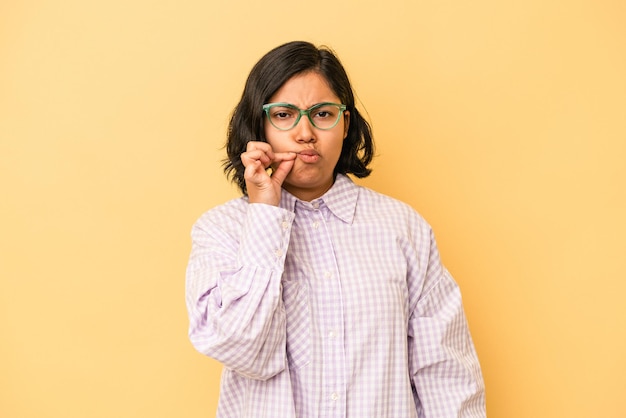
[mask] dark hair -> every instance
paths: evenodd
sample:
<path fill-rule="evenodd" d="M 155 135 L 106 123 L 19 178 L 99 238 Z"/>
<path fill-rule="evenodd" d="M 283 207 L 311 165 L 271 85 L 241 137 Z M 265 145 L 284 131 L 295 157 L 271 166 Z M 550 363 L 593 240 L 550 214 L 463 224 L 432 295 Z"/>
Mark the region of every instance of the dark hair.
<path fill-rule="evenodd" d="M 229 123 L 226 147 L 227 157 L 224 161 L 224 170 L 227 176 L 238 185 L 242 192 L 246 195 L 246 187 L 244 177 L 244 168 L 240 156 L 245 151 L 248 142 L 254 140 L 266 142 L 264 131 L 264 113 L 262 106 L 293 76 L 310 71 L 317 72 L 325 78 L 334 94 L 346 105 L 350 115 L 349 129 L 334 173 L 352 174 L 360 178 L 367 177 L 371 172 L 368 166 L 374 156 L 374 145 L 370 126 L 356 109 L 353 91 L 345 70 L 336 56 L 331 50 L 325 47 L 318 48 L 309 42 L 294 41 L 275 48 L 262 57 L 250 72 L 240 101 L 234 110 Z"/>

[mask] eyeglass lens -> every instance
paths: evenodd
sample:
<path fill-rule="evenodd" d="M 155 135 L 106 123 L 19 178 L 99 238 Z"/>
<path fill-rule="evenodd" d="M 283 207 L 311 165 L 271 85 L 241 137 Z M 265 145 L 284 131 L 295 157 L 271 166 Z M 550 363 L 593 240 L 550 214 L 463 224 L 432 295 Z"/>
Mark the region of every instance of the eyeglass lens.
<path fill-rule="evenodd" d="M 328 103 L 322 103 L 305 110 L 301 110 L 295 106 L 283 104 L 270 105 L 266 110 L 269 119 L 272 125 L 281 130 L 289 130 L 296 126 L 302 115 L 306 115 L 315 127 L 321 129 L 330 129 L 337 124 L 342 113 L 340 105 Z"/>

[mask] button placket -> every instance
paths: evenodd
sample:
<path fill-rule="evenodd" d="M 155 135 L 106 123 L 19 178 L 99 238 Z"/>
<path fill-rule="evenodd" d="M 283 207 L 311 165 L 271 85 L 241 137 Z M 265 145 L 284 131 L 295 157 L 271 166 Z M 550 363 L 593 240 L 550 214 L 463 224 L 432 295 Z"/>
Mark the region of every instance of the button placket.
<path fill-rule="evenodd" d="M 345 354 L 342 336 L 343 330 L 343 314 L 340 277 L 336 260 L 332 235 L 332 230 L 327 223 L 329 210 L 320 199 L 309 203 L 304 215 L 307 219 L 303 225 L 307 235 L 307 246 L 316 252 L 318 263 L 313 265 L 313 273 L 319 294 L 319 307 L 321 314 L 319 318 L 320 348 L 325 361 L 323 373 L 329 376 L 322 388 L 329 416 L 342 416 L 346 404 L 345 393 Z"/>

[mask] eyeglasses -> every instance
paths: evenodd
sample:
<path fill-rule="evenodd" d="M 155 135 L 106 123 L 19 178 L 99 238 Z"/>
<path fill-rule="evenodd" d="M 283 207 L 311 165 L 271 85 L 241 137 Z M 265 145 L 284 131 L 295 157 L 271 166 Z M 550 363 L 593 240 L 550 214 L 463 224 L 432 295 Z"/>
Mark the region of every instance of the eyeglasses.
<path fill-rule="evenodd" d="M 327 130 L 331 129 L 337 125 L 341 116 L 346 109 L 346 105 L 326 102 L 315 105 L 305 110 L 300 109 L 292 104 L 286 103 L 274 103 L 264 104 L 263 107 L 269 121 L 274 127 L 280 130 L 285 131 L 292 129 L 299 123 L 302 115 L 306 115 L 313 126 L 318 129 L 323 130 Z"/>

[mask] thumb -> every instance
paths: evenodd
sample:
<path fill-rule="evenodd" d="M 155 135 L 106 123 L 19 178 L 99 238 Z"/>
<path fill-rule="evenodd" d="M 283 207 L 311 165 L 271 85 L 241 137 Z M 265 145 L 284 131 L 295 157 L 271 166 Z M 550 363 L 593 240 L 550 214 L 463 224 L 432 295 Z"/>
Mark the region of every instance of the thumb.
<path fill-rule="evenodd" d="M 272 178 L 278 185 L 282 185 L 286 177 L 294 166 L 295 160 L 284 160 L 280 162 L 272 174 Z"/>

